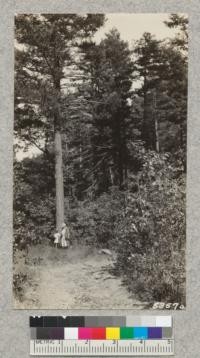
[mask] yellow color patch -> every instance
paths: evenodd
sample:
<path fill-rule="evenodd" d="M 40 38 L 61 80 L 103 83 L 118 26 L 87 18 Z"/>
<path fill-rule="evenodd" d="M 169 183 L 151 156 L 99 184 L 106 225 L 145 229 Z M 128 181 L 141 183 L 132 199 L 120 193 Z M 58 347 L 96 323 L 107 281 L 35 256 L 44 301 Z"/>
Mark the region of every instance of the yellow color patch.
<path fill-rule="evenodd" d="M 106 339 L 115 340 L 119 340 L 120 338 L 120 328 L 114 327 L 106 327 Z"/>

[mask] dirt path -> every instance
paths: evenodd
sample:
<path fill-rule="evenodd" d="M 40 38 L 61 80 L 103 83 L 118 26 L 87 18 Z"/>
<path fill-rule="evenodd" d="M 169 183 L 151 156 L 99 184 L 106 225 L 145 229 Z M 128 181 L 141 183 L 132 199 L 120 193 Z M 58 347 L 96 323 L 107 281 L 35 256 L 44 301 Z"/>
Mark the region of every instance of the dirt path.
<path fill-rule="evenodd" d="M 43 247 L 34 249 L 29 253 L 30 259 L 29 264 L 33 279 L 31 285 L 27 286 L 24 297 L 23 302 L 15 302 L 15 308 L 60 309 L 107 309 L 114 308 L 118 309 L 129 308 L 143 308 L 144 304 L 134 298 L 122 284 L 121 278 L 116 277 L 110 274 L 108 270 L 113 265 L 113 260 L 110 256 L 98 252 L 98 250 L 92 250 L 87 247 L 74 247 L 67 250 L 63 249 L 57 249 L 49 247 Z"/>

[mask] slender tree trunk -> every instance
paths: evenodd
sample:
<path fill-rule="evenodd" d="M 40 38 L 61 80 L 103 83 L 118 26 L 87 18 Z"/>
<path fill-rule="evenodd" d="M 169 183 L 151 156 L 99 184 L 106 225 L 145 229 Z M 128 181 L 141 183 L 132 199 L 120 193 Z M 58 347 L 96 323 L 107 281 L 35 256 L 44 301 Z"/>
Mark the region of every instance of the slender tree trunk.
<path fill-rule="evenodd" d="M 156 90 L 155 91 L 153 94 L 153 112 L 154 118 L 155 134 L 155 148 L 158 153 L 160 152 L 159 134 L 158 127 L 158 122 L 157 109 L 157 105 Z"/>
<path fill-rule="evenodd" d="M 123 173 L 124 175 L 123 170 L 122 156 L 121 149 L 119 152 L 119 162 L 118 166 L 119 170 L 118 168 L 119 172 L 119 189 L 121 190 L 123 187 L 124 178 Z"/>
<path fill-rule="evenodd" d="M 180 121 L 180 126 L 179 124 L 180 132 L 179 130 L 180 134 L 180 147 L 183 148 L 183 124 L 181 120 Z"/>
<path fill-rule="evenodd" d="M 119 183 L 119 189 L 121 190 L 123 186 L 124 179 L 123 164 L 123 144 L 121 138 L 121 126 L 119 126 L 119 131 L 118 136 L 119 140 L 118 157 L 118 167 Z"/>
<path fill-rule="evenodd" d="M 158 120 L 155 112 L 155 138 L 156 150 L 159 154 L 160 150 L 159 140 L 158 125 Z"/>
<path fill-rule="evenodd" d="M 123 155 L 124 171 L 124 177 L 125 189 L 129 188 L 128 187 L 128 162 L 127 164 L 128 159 L 127 156 L 128 158 L 127 141 L 126 128 L 125 119 L 123 122 Z"/>
<path fill-rule="evenodd" d="M 148 148 L 150 147 L 150 143 L 148 127 L 148 122 L 147 124 L 148 118 L 148 109 L 147 92 L 147 80 L 145 75 L 144 79 L 143 92 L 143 113 L 142 130 L 142 138 L 144 141 L 147 149 Z"/>
<path fill-rule="evenodd" d="M 111 167 L 109 167 L 110 179 L 111 184 L 113 187 L 114 183 L 114 176 L 113 171 Z"/>
<path fill-rule="evenodd" d="M 63 169 L 62 148 L 62 142 L 61 133 L 62 132 L 57 129 L 55 131 L 55 172 L 56 192 L 56 226 L 58 230 L 61 230 L 62 223 L 64 222 L 64 194 L 63 173 Z"/>

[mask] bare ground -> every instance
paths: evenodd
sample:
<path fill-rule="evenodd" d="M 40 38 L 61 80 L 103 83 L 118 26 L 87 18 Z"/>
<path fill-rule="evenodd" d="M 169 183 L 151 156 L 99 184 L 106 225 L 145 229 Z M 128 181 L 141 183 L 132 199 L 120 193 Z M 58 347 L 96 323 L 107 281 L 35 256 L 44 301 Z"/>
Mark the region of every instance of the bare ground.
<path fill-rule="evenodd" d="M 14 308 L 19 309 L 112 309 L 140 309 L 145 308 L 146 304 L 139 301 L 131 294 L 127 290 L 120 277 L 116 277 L 109 273 L 114 261 L 114 257 L 100 253 L 97 249 L 92 249 L 88 247 L 72 247 L 68 249 L 58 249 L 48 246 L 41 245 L 31 249 L 26 258 L 26 265 L 29 275 L 32 279 L 25 283 L 23 293 L 21 300 L 14 298 Z"/>

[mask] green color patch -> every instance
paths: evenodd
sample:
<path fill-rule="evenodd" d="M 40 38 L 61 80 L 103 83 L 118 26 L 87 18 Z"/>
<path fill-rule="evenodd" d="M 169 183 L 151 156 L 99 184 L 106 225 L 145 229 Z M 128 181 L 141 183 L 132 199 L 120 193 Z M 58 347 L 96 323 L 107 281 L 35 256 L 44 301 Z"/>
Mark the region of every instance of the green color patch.
<path fill-rule="evenodd" d="M 120 330 L 120 339 L 133 339 L 133 328 L 131 327 L 121 327 Z"/>

